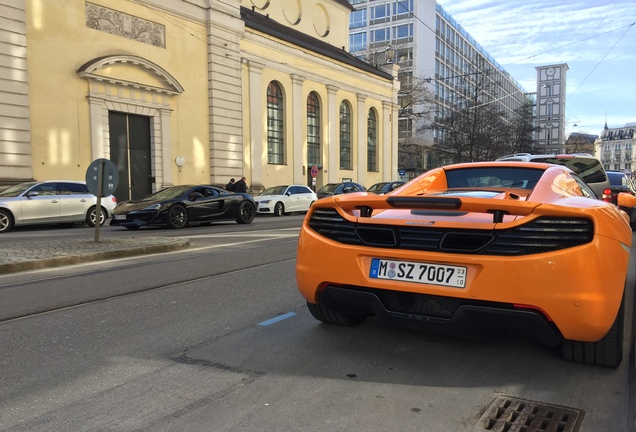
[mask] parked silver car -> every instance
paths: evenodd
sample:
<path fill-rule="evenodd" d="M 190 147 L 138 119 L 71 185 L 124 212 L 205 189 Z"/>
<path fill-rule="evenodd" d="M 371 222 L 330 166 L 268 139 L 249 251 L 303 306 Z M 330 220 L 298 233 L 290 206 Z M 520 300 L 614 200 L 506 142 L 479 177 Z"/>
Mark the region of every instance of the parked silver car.
<path fill-rule="evenodd" d="M 96 208 L 97 197 L 91 194 L 84 182 L 74 181 L 59 180 L 55 181 L 31 182 L 21 183 L 0 191 L 0 233 L 6 232 L 15 226 L 46 224 L 63 224 L 84 223 L 93 228 L 99 216 L 101 226 L 110 215 L 116 204 L 116 198 L 111 195 L 101 199 L 102 211 L 98 217 Z"/>

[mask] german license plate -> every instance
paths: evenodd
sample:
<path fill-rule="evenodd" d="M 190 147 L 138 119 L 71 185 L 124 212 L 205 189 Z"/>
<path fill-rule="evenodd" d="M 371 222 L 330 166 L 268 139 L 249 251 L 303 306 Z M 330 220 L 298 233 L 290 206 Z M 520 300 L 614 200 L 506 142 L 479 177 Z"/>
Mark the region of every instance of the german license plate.
<path fill-rule="evenodd" d="M 126 220 L 126 215 L 122 215 L 116 214 L 118 215 L 113 215 L 113 219 L 118 220 Z"/>
<path fill-rule="evenodd" d="M 467 270 L 466 267 L 404 261 L 373 258 L 371 264 L 369 276 L 373 278 L 395 280 L 461 288 L 465 287 Z"/>

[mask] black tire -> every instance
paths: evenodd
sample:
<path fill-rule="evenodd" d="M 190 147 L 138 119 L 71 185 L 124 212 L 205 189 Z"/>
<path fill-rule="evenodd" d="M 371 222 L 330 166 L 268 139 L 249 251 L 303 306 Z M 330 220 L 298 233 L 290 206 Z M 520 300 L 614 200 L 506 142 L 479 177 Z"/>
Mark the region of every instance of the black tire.
<path fill-rule="evenodd" d="M 331 310 L 319 304 L 314 304 L 307 301 L 307 307 L 314 318 L 322 322 L 342 326 L 356 326 L 362 323 L 366 320 L 366 316 L 362 315 L 345 315 Z"/>
<path fill-rule="evenodd" d="M 0 233 L 4 233 L 5 232 L 10 231 L 13 226 L 14 222 L 13 217 L 11 213 L 5 210 L 0 209 Z"/>
<path fill-rule="evenodd" d="M 181 205 L 173 205 L 168 212 L 168 218 L 167 222 L 169 227 L 173 229 L 180 229 L 185 227 L 188 223 L 188 214 L 186 208 Z"/>
<path fill-rule="evenodd" d="M 95 227 L 97 216 L 96 206 L 91 206 L 87 212 L 85 220 L 86 225 L 90 227 Z M 103 226 L 106 220 L 107 211 L 102 207 L 99 217 L 100 217 L 100 226 Z"/>
<path fill-rule="evenodd" d="M 274 216 L 280 217 L 281 216 L 284 214 L 284 206 L 282 202 L 277 202 L 274 207 Z"/>
<path fill-rule="evenodd" d="M 239 215 L 237 219 L 237 223 L 242 224 L 247 224 L 251 223 L 254 219 L 256 212 L 255 206 L 250 200 L 245 200 L 240 203 L 239 210 Z"/>
<path fill-rule="evenodd" d="M 590 342 L 576 341 L 564 339 L 561 344 L 561 352 L 564 359 L 571 362 L 583 364 L 613 368 L 617 368 L 620 364 L 622 360 L 623 350 L 623 335 L 625 308 L 625 295 L 624 295 L 616 318 L 612 326 L 606 335 L 600 340 L 596 342 Z"/>

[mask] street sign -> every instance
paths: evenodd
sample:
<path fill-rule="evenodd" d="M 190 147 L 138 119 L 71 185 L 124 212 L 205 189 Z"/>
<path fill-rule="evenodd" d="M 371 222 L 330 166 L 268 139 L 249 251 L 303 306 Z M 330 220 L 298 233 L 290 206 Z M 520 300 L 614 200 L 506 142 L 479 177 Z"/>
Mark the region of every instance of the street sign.
<path fill-rule="evenodd" d="M 118 186 L 119 176 L 118 170 L 115 164 L 109 160 L 104 158 L 100 158 L 93 161 L 89 166 L 87 170 L 85 180 L 90 193 L 99 197 L 107 196 L 113 194 Z M 99 185 L 100 173 L 102 178 L 101 191 Z M 97 194 L 101 192 L 101 196 Z"/>
<path fill-rule="evenodd" d="M 109 160 L 104 158 L 100 158 L 93 161 L 88 167 L 85 178 L 87 187 L 90 193 L 97 197 L 96 208 L 95 231 L 95 242 L 99 242 L 99 229 L 101 222 L 101 198 L 113 194 L 118 185 L 119 177 L 119 173 L 115 164 Z"/>
<path fill-rule="evenodd" d="M 400 176 L 404 176 L 405 175 L 405 171 L 403 170 L 399 170 L 399 174 Z"/>
<path fill-rule="evenodd" d="M 311 168 L 311 176 L 314 178 L 316 178 L 318 174 L 318 167 L 315 165 L 314 164 Z"/>

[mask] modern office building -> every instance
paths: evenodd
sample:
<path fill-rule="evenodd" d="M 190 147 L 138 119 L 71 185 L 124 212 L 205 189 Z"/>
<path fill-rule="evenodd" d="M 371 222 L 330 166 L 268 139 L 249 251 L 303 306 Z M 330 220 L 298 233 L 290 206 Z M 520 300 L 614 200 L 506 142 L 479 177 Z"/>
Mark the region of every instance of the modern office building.
<path fill-rule="evenodd" d="M 349 45 L 351 53 L 373 64 L 395 62 L 400 66 L 399 75 L 402 87 L 407 87 L 415 80 L 424 80 L 429 83 L 428 88 L 432 96 L 434 106 L 417 106 L 412 108 L 421 112 L 430 112 L 432 116 L 403 115 L 399 120 L 399 141 L 401 145 L 414 144 L 422 146 L 430 155 L 421 168 L 425 169 L 445 162 L 443 157 L 431 157 L 430 150 L 434 144 L 442 143 L 445 138 L 439 130 L 421 130 L 426 123 L 446 115 L 456 107 L 461 105 L 467 89 L 481 88 L 482 93 L 475 97 L 480 101 L 477 105 L 494 104 L 510 116 L 521 107 L 532 103 L 522 86 L 501 67 L 493 57 L 448 13 L 434 0 L 351 0 L 354 10 L 350 13 Z M 485 76 L 489 85 L 483 85 Z"/>

